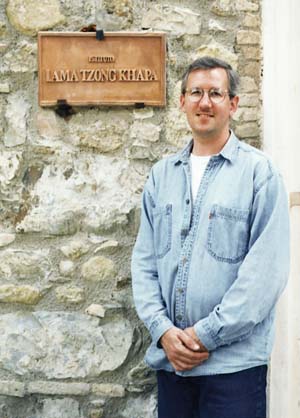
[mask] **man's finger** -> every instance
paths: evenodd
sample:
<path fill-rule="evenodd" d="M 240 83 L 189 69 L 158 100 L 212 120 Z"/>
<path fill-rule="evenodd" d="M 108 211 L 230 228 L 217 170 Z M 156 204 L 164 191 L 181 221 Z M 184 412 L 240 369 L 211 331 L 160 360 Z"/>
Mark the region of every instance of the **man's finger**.
<path fill-rule="evenodd" d="M 197 343 L 195 341 L 191 336 L 183 331 L 178 335 L 179 337 L 179 338 L 185 346 L 186 347 L 191 350 L 195 351 L 199 351 L 200 349 L 200 345 Z"/>

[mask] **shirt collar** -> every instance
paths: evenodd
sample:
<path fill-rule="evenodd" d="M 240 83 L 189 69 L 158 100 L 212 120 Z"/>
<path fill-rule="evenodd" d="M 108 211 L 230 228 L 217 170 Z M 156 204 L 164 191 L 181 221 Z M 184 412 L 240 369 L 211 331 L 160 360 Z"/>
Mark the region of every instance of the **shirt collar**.
<path fill-rule="evenodd" d="M 239 144 L 239 141 L 233 132 L 234 131 L 231 131 L 230 136 L 226 143 L 220 152 L 213 157 L 216 157 L 221 156 L 226 159 L 232 163 L 235 161 Z M 176 164 L 180 162 L 185 163 L 188 161 L 192 149 L 193 143 L 193 138 L 184 149 L 174 156 L 174 164 Z"/>

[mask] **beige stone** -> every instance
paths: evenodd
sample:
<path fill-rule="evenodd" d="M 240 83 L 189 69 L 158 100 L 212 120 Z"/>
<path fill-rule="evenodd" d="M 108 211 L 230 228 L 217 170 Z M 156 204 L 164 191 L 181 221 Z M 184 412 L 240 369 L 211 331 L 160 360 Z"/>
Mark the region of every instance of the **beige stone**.
<path fill-rule="evenodd" d="M 241 75 L 246 76 L 248 76 L 256 79 L 260 77 L 261 69 L 261 63 L 258 61 L 254 61 L 252 62 L 248 62 L 244 65 L 242 66 L 240 71 Z"/>
<path fill-rule="evenodd" d="M 2 42 L 0 42 L 0 53 L 3 53 L 8 47 L 9 46 L 8 43 Z M 1 32 L 1 22 L 0 24 L 0 34 Z"/>
<path fill-rule="evenodd" d="M 219 16 L 235 16 L 236 14 L 235 4 L 233 0 L 216 0 L 213 4 L 211 8 L 212 12 Z"/>
<path fill-rule="evenodd" d="M 75 260 L 79 258 L 88 252 L 90 247 L 88 243 L 84 240 L 82 240 L 76 239 L 61 247 L 61 252 L 67 257 L 73 259 L 71 260 Z"/>
<path fill-rule="evenodd" d="M 133 111 L 133 115 L 135 119 L 140 120 L 148 119 L 153 117 L 154 113 L 153 108 L 151 107 L 144 107 L 146 108 L 138 109 L 134 109 Z"/>
<path fill-rule="evenodd" d="M 60 11 L 60 4 L 58 0 L 44 0 L 43 2 L 36 0 L 9 0 L 7 7 L 7 15 L 12 25 L 19 31 L 25 34 L 34 35 L 40 30 L 44 30 L 49 29 L 63 22 L 65 18 Z"/>
<path fill-rule="evenodd" d="M 89 418 L 102 418 L 104 413 L 104 409 L 102 408 L 98 408 L 100 409 L 91 409 L 89 413 Z"/>
<path fill-rule="evenodd" d="M 4 193 L 5 189 L 11 187 L 11 181 L 17 177 L 22 161 L 22 155 L 20 152 L 10 151 L 0 151 L 0 182 L 1 192 Z"/>
<path fill-rule="evenodd" d="M 98 317 L 103 318 L 104 318 L 106 310 L 103 305 L 97 304 L 91 304 L 86 310 L 85 312 L 89 315 Z"/>
<path fill-rule="evenodd" d="M 220 24 L 221 23 L 213 19 L 210 19 L 208 25 L 209 30 L 213 32 L 226 32 L 226 30 L 224 26 Z"/>
<path fill-rule="evenodd" d="M 157 4 L 155 5 L 151 5 L 148 10 L 143 16 L 142 21 L 142 28 L 151 28 L 158 31 L 162 31 L 171 32 L 171 34 L 199 34 L 201 27 L 201 16 L 197 13 L 191 10 L 191 9 L 168 5 L 161 5 Z"/>
<path fill-rule="evenodd" d="M 0 285 L 0 302 L 9 303 L 19 303 L 23 304 L 32 305 L 37 304 L 42 297 L 41 293 L 38 289 L 28 285 L 24 285 L 18 286 L 10 284 L 5 285 Z"/>
<path fill-rule="evenodd" d="M 251 122 L 259 120 L 261 116 L 260 111 L 260 109 L 255 107 L 254 108 L 248 107 L 239 107 L 236 113 L 234 114 L 233 119 L 235 121 Z"/>
<path fill-rule="evenodd" d="M 238 60 L 238 56 L 233 52 L 222 45 L 216 43 L 212 43 L 207 45 L 203 45 L 196 50 L 191 56 L 191 60 L 193 60 L 199 57 L 206 56 L 210 56 L 222 59 L 232 65 L 232 67 L 236 69 L 237 67 Z"/>
<path fill-rule="evenodd" d="M 55 291 L 56 297 L 59 302 L 66 303 L 70 303 L 74 304 L 83 302 L 85 299 L 85 294 L 84 289 L 77 287 L 63 286 L 59 286 Z"/>
<path fill-rule="evenodd" d="M 261 39 L 260 32 L 248 30 L 242 30 L 237 33 L 237 44 L 240 45 L 253 45 L 260 44 Z"/>
<path fill-rule="evenodd" d="M 9 97 L 5 115 L 8 127 L 5 133 L 4 138 L 4 143 L 6 147 L 12 147 L 20 145 L 25 143 L 27 136 L 26 118 L 30 107 L 29 103 L 24 99 L 22 93 L 15 93 Z"/>
<path fill-rule="evenodd" d="M 171 108 L 166 112 L 165 123 L 166 131 L 165 136 L 168 143 L 173 145 L 177 148 L 180 149 L 187 144 L 187 143 L 192 136 L 191 135 L 190 129 L 187 122 L 185 114 L 180 109 L 176 108 Z"/>
<path fill-rule="evenodd" d="M 258 123 L 254 123 L 248 122 L 250 123 L 244 123 L 236 127 L 235 132 L 237 135 L 239 137 L 243 139 L 244 138 L 249 138 L 256 137 L 260 135 L 260 130 L 257 124 Z"/>
<path fill-rule="evenodd" d="M 31 42 L 23 39 L 12 49 L 8 48 L 1 63 L 0 69 L 3 71 L 15 73 L 26 73 L 28 72 L 32 73 L 37 71 L 37 42 Z"/>
<path fill-rule="evenodd" d="M 0 233 L 0 247 L 3 247 L 8 245 L 15 241 L 15 234 L 5 233 Z"/>
<path fill-rule="evenodd" d="M 112 397 L 124 397 L 125 395 L 125 388 L 121 385 L 117 384 L 103 383 L 101 384 L 92 384 L 92 393 L 93 393 L 99 396 Z"/>
<path fill-rule="evenodd" d="M 48 255 L 48 250 L 41 251 L 37 250 L 29 250 L 7 249 L 0 252 L 0 275 L 8 280 L 35 280 L 40 281 L 48 276 L 51 268 L 49 262 L 47 255 Z"/>
<path fill-rule="evenodd" d="M 10 88 L 9 83 L 0 83 L 0 93 L 10 93 Z"/>
<path fill-rule="evenodd" d="M 240 82 L 240 91 L 243 93 L 249 93 L 256 92 L 258 91 L 258 87 L 254 79 L 250 77 L 241 77 Z"/>
<path fill-rule="evenodd" d="M 248 14 L 244 17 L 243 26 L 252 28 L 256 28 L 259 27 L 260 23 L 261 23 L 260 18 L 258 15 L 252 14 Z"/>
<path fill-rule="evenodd" d="M 99 246 L 94 251 L 95 254 L 102 251 L 106 253 L 114 253 L 115 251 L 119 246 L 119 242 L 115 240 L 108 240 L 104 242 Z"/>
<path fill-rule="evenodd" d="M 257 60 L 259 60 L 261 57 L 261 49 L 257 46 L 258 47 L 250 46 L 240 46 L 239 49 L 243 56 L 248 60 L 252 59 Z"/>
<path fill-rule="evenodd" d="M 98 281 L 110 279 L 114 277 L 116 273 L 115 266 L 112 260 L 102 256 L 95 256 L 90 259 L 82 265 L 81 273 L 83 279 L 94 281 Z"/>
<path fill-rule="evenodd" d="M 256 94 L 241 94 L 240 97 L 239 105 L 242 107 L 257 107 L 259 104 L 259 96 Z"/>
<path fill-rule="evenodd" d="M 242 0 L 235 0 L 235 6 L 237 11 L 242 12 L 255 12 L 259 10 L 259 1 L 255 0 L 256 1 Z"/>

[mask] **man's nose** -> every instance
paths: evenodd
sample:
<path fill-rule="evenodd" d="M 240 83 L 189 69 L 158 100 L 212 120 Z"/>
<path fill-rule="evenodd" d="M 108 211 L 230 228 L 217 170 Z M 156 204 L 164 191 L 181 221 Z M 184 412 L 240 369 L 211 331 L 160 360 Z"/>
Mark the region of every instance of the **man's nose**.
<path fill-rule="evenodd" d="M 202 98 L 200 99 L 198 104 L 201 106 L 210 106 L 212 105 L 211 101 L 209 97 L 209 93 L 208 91 L 204 91 Z"/>

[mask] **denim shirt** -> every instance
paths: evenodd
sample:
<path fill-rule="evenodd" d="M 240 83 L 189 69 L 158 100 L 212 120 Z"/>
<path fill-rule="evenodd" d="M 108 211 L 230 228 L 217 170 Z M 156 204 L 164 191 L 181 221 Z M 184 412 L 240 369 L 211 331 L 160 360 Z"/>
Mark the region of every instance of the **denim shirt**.
<path fill-rule="evenodd" d="M 173 326 L 183 329 L 194 325 L 197 336 L 210 352 L 209 360 L 191 370 L 177 373 L 186 376 L 230 373 L 268 363 L 274 337 L 274 321 L 275 305 L 287 281 L 289 269 L 289 215 L 287 198 L 282 179 L 267 156 L 262 152 L 238 140 L 232 132 L 229 139 L 219 154 L 211 157 L 204 173 L 195 202 L 192 204 L 190 165 L 189 158 L 193 142 L 177 155 L 163 159 L 154 165 L 144 189 L 142 200 L 141 223 L 132 258 L 133 295 L 138 314 L 152 335 L 152 343 L 146 354 L 145 360 L 150 367 L 170 371 L 174 370 L 159 343 L 160 337 Z"/>

